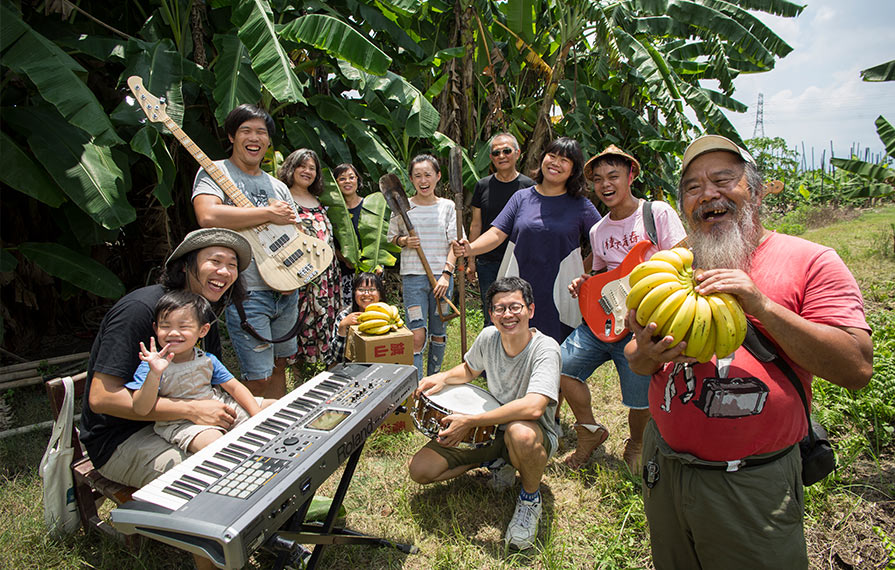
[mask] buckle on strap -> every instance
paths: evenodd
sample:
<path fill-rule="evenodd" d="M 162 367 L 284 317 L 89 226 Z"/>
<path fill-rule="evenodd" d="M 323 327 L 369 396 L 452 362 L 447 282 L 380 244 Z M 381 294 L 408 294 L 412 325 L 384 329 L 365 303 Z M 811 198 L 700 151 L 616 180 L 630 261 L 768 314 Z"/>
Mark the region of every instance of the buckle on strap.
<path fill-rule="evenodd" d="M 738 471 L 741 467 L 745 466 L 745 461 L 742 459 L 737 459 L 739 460 L 727 461 L 726 472 L 734 472 Z"/>

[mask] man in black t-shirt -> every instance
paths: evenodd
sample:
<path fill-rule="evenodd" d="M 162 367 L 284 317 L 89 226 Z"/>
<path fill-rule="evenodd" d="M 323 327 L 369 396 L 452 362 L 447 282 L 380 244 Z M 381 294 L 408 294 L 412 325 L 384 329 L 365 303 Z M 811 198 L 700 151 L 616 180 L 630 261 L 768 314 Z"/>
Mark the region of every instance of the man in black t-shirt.
<path fill-rule="evenodd" d="M 491 226 L 493 221 L 506 205 L 510 198 L 517 190 L 535 185 L 534 180 L 516 171 L 516 165 L 521 153 L 517 139 L 512 134 L 504 132 L 496 135 L 491 139 L 490 154 L 494 173 L 480 180 L 476 183 L 472 200 L 472 219 L 470 224 L 469 241 L 472 242 Z M 478 277 L 482 307 L 487 307 L 487 290 L 495 280 L 506 249 L 507 244 L 503 243 L 492 251 L 468 259 L 467 278 Z M 483 309 L 485 327 L 491 324 L 489 312 Z"/>
<path fill-rule="evenodd" d="M 248 266 L 252 255 L 249 243 L 235 231 L 218 228 L 205 228 L 189 233 L 168 259 L 159 284 L 140 288 L 120 299 L 105 316 L 93 344 L 88 362 L 86 395 L 83 401 L 80 437 L 95 467 L 105 477 L 130 486 L 141 487 L 183 460 L 184 454 L 152 431 L 154 420 L 186 419 L 198 424 L 229 427 L 235 417 L 235 411 L 221 402 L 210 400 L 173 400 L 159 398 L 154 410 L 146 416 L 137 416 L 132 410 L 132 395 L 123 385 L 132 379 L 139 362 L 139 342 L 148 343 L 153 334 L 152 321 L 157 300 L 167 291 L 186 289 L 203 296 L 215 305 L 229 292 L 231 297 L 244 295 L 244 286 L 238 274 Z M 215 322 L 205 339 L 204 351 L 220 356 L 220 340 Z"/>

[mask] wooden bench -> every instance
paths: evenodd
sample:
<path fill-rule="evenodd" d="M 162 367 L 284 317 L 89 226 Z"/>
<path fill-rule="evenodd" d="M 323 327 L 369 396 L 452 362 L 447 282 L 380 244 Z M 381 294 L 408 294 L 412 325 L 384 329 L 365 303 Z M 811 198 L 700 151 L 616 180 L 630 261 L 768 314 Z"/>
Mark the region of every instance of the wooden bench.
<path fill-rule="evenodd" d="M 138 489 L 111 481 L 103 476 L 94 468 L 90 458 L 86 456 L 78 436 L 78 429 L 73 429 L 71 442 L 74 452 L 71 466 L 78 510 L 81 524 L 85 530 L 91 529 L 98 530 L 119 539 L 125 537 L 100 517 L 97 509 L 107 499 L 112 500 L 118 506 L 132 499 L 131 495 Z M 54 420 L 58 418 L 65 397 L 65 388 L 61 378 L 55 378 L 44 383 L 52 409 Z M 75 398 L 84 396 L 87 373 L 83 372 L 73 376 Z M 126 537 L 129 544 L 132 537 Z"/>

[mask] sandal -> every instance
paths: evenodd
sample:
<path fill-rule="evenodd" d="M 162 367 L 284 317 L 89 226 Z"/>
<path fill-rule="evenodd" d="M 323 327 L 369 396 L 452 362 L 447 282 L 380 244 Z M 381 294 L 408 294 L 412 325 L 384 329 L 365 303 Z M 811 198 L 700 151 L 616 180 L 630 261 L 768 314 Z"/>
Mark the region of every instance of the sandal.
<path fill-rule="evenodd" d="M 564 464 L 568 467 L 576 470 L 582 468 L 589 460 L 592 454 L 600 445 L 604 443 L 609 436 L 609 432 L 607 428 L 601 424 L 597 423 L 588 425 L 576 424 L 573 426 L 577 432 L 578 438 L 576 450 L 564 460 Z M 597 427 L 593 432 L 588 427 Z"/>

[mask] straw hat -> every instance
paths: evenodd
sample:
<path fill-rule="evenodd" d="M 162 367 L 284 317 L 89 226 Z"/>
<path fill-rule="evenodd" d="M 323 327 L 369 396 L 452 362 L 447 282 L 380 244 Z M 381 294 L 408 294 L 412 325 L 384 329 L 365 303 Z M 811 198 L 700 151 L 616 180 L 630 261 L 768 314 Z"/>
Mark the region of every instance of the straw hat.
<path fill-rule="evenodd" d="M 606 155 L 616 155 L 624 158 L 631 162 L 631 171 L 633 175 L 632 180 L 637 178 L 640 172 L 640 164 L 634 157 L 626 153 L 612 143 L 606 149 L 588 160 L 583 169 L 583 173 L 586 179 L 593 181 L 593 169 L 597 160 Z"/>
<path fill-rule="evenodd" d="M 734 142 L 727 138 L 719 135 L 704 135 L 694 140 L 687 148 L 684 153 L 682 161 L 681 175 L 683 176 L 692 160 L 705 153 L 721 150 L 731 152 L 739 156 L 746 162 L 756 164 L 755 160 L 749 152 L 735 144 Z"/>
<path fill-rule="evenodd" d="M 240 234 L 232 230 L 221 228 L 202 228 L 189 233 L 175 249 L 166 262 L 166 267 L 188 253 L 208 247 L 217 246 L 230 248 L 236 253 L 238 260 L 238 270 L 243 273 L 248 267 L 252 258 L 252 252 L 249 242 Z"/>

